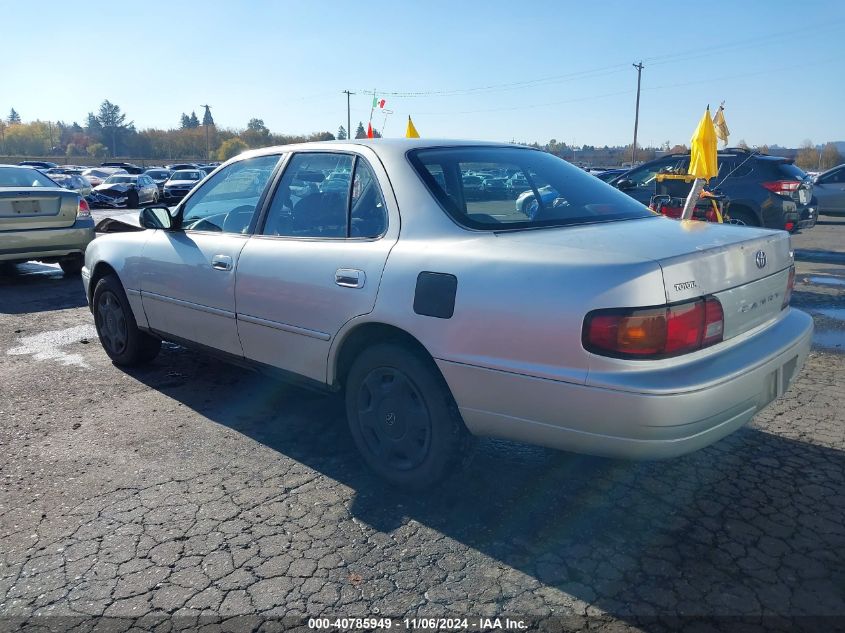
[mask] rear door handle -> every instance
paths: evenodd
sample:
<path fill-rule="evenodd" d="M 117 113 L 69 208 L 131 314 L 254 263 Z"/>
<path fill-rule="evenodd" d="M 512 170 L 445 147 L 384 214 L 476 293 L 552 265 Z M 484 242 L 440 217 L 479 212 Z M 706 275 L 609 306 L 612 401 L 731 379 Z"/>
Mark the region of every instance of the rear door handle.
<path fill-rule="evenodd" d="M 213 256 L 211 260 L 211 265 L 215 270 L 228 271 L 232 269 L 232 258 L 227 255 L 218 254 Z"/>
<path fill-rule="evenodd" d="M 353 288 L 361 288 L 364 286 L 366 278 L 364 271 L 355 269 L 337 269 L 335 277 L 335 283 L 339 286 Z"/>

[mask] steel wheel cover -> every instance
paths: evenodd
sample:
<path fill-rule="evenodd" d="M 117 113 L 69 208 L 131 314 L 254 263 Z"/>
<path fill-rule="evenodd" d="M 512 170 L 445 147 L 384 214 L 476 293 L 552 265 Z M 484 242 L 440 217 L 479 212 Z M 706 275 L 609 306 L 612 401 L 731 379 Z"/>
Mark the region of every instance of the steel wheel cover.
<path fill-rule="evenodd" d="M 369 372 L 361 384 L 357 396 L 357 423 L 366 446 L 372 456 L 397 470 L 410 470 L 420 465 L 428 454 L 431 443 L 431 419 L 429 410 L 419 390 L 405 373 L 393 367 L 379 367 Z"/>
<path fill-rule="evenodd" d="M 96 314 L 96 325 L 101 341 L 106 349 L 117 356 L 125 351 L 128 340 L 128 328 L 126 322 L 126 316 L 122 307 L 116 296 L 113 292 L 106 290 L 98 298 Z"/>

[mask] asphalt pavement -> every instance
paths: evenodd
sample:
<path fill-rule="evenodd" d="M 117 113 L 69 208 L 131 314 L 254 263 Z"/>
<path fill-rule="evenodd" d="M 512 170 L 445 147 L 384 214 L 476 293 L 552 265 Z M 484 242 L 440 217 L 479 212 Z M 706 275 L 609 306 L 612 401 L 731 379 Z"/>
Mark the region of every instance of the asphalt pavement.
<path fill-rule="evenodd" d="M 831 261 L 799 261 L 793 305 L 813 313 L 817 328 L 813 352 L 791 390 L 740 431 L 703 451 L 664 462 L 634 463 L 586 457 L 501 441 L 481 440 L 470 468 L 435 493 L 408 495 L 387 489 L 366 469 L 352 444 L 339 399 L 303 391 L 168 343 L 150 366 L 126 371 L 111 364 L 100 347 L 78 278 L 64 277 L 58 267 L 28 263 L 0 282 L 0 626 L 92 627 L 100 616 L 147 618 L 146 624 L 191 626 L 234 616 L 258 616 L 305 624 L 298 616 L 355 617 L 506 617 L 550 629 L 643 630 L 836 630 L 845 618 L 845 266 Z M 795 249 L 844 252 L 845 221 L 827 220 L 793 239 Z"/>

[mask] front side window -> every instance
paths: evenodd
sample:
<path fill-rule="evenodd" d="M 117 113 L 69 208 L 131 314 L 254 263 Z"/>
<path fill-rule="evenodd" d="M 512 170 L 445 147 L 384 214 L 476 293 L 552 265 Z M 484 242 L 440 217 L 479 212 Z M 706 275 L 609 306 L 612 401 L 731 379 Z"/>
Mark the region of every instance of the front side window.
<path fill-rule="evenodd" d="M 845 183 L 845 167 L 838 170 L 828 174 L 822 178 L 818 180 L 819 184 L 834 184 Z"/>
<path fill-rule="evenodd" d="M 649 217 L 654 214 L 627 195 L 609 186 L 582 170 L 553 155 L 535 150 L 513 147 L 449 147 L 415 150 L 409 153 L 410 161 L 440 204 L 457 222 L 470 228 L 493 230 L 567 225 Z"/>
<path fill-rule="evenodd" d="M 196 230 L 231 233 L 245 233 L 248 229 L 261 196 L 276 166 L 280 159 L 280 155 L 267 155 L 242 160 L 228 166 L 203 184 L 185 203 L 182 210 L 182 227 L 187 230 Z"/>

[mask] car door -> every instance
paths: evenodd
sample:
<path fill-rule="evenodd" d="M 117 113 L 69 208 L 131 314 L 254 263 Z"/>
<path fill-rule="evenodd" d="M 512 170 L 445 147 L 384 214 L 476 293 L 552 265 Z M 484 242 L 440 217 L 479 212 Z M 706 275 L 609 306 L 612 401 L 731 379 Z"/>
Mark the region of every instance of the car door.
<path fill-rule="evenodd" d="M 280 153 L 249 158 L 230 164 L 196 190 L 179 205 L 176 216 L 181 225 L 179 230 L 156 230 L 145 245 L 140 265 L 142 302 L 151 328 L 167 335 L 240 356 L 242 352 L 235 321 L 235 270 L 240 253 L 255 222 L 258 206 L 264 195 L 272 174 L 280 159 Z"/>
<path fill-rule="evenodd" d="M 155 193 L 157 189 L 149 176 L 142 176 L 144 184 L 144 196 L 146 200 L 151 202 L 155 201 Z"/>
<path fill-rule="evenodd" d="M 830 213 L 845 214 L 845 165 L 821 175 L 816 181 L 813 188 L 813 195 L 815 195 L 818 201 L 819 213 Z"/>
<path fill-rule="evenodd" d="M 616 182 L 617 186 L 624 183 L 627 187 L 619 187 L 622 191 L 645 205 L 649 205 L 656 191 L 656 175 L 663 170 L 677 167 L 685 160 L 681 157 L 673 156 L 646 164 L 632 170 Z"/>
<path fill-rule="evenodd" d="M 376 157 L 339 152 L 315 152 L 297 152 L 288 161 L 259 229 L 247 242 L 238 261 L 236 292 L 238 329 L 245 357 L 322 382 L 326 380 L 327 360 L 332 341 L 346 321 L 373 310 L 383 269 L 389 252 L 398 237 L 399 217 L 385 171 Z"/>

